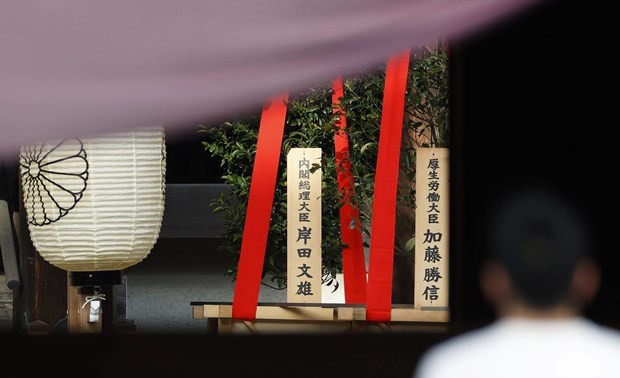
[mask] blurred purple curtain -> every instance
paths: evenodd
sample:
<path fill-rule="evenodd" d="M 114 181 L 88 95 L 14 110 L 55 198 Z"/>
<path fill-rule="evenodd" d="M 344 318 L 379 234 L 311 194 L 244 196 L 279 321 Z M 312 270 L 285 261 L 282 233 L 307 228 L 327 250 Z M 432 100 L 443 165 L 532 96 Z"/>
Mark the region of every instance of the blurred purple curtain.
<path fill-rule="evenodd" d="M 531 9 L 544 0 L 165 0 L 0 0 L 0 158 L 13 157 L 20 145 L 44 139 L 77 136 L 143 126 L 164 125 L 169 133 L 193 127 L 198 123 L 221 119 L 234 113 L 259 108 L 265 99 L 284 91 L 293 92 L 359 69 L 385 62 L 391 54 L 442 38 L 454 41 L 484 32 L 508 17 Z"/>

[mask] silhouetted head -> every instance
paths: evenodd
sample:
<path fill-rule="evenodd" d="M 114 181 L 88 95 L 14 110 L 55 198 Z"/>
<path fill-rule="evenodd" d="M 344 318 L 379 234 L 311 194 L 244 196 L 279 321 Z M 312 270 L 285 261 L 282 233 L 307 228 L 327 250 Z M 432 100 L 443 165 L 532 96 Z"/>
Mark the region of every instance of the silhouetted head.
<path fill-rule="evenodd" d="M 584 216 L 576 205 L 560 193 L 544 186 L 533 185 L 513 189 L 503 194 L 492 208 L 487 219 L 487 248 L 491 259 L 503 266 L 509 277 L 512 288 L 521 300 L 531 307 L 543 309 L 570 300 L 571 288 L 576 268 L 588 256 L 590 247 L 588 226 Z"/>

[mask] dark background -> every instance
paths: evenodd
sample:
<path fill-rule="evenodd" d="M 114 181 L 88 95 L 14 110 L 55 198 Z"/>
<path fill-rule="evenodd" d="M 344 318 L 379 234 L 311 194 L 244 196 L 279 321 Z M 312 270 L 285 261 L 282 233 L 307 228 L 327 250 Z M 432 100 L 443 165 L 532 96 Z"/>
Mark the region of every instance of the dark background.
<path fill-rule="evenodd" d="M 476 274 L 482 255 L 476 223 L 492 197 L 504 189 L 526 181 L 540 181 L 556 186 L 575 201 L 589 217 L 595 244 L 594 254 L 602 264 L 603 283 L 599 296 L 586 313 L 593 320 L 620 328 L 620 285 L 616 277 L 618 270 L 615 215 L 618 211 L 618 200 L 616 192 L 614 150 L 617 143 L 611 128 L 614 110 L 608 99 L 611 92 L 605 89 L 615 73 L 609 69 L 609 59 L 601 45 L 608 35 L 600 32 L 599 26 L 604 26 L 603 9 L 596 8 L 596 2 L 581 5 L 574 1 L 554 1 L 476 38 L 458 45 L 454 52 L 453 89 L 454 138 L 451 151 L 453 179 L 452 195 L 453 207 L 453 275 L 454 310 L 459 326 L 467 327 L 491 320 L 492 314 L 477 289 Z"/>
<path fill-rule="evenodd" d="M 92 376 L 184 376 L 210 373 L 217 377 L 260 376 L 294 376 L 305 377 L 334 376 L 409 377 L 420 354 L 433 344 L 461 332 L 486 324 L 493 319 L 493 314 L 481 296 L 477 284 L 477 270 L 482 258 L 476 226 L 491 198 L 502 188 L 526 180 L 541 179 L 561 187 L 589 212 L 597 241 L 596 256 L 603 266 L 603 285 L 597 298 L 586 314 L 595 321 L 620 328 L 620 285 L 615 277 L 618 273 L 618 249 L 615 242 L 618 207 L 614 164 L 613 110 L 605 90 L 595 89 L 611 75 L 606 49 L 597 49 L 595 42 L 606 36 L 595 31 L 600 12 L 592 2 L 586 7 L 570 1 L 550 1 L 544 6 L 464 40 L 451 42 L 452 107 L 451 178 L 451 303 L 453 320 L 448 333 L 424 332 L 398 335 L 214 337 L 196 336 L 121 336 L 17 338 L 8 350 L 8 358 L 13 358 L 11 351 L 26 351 L 39 362 L 28 370 L 70 372 Z M 218 173 L 200 167 L 207 154 L 199 147 L 199 136 L 193 135 L 185 141 L 177 140 L 169 146 L 168 171 L 178 175 L 167 179 L 178 182 L 214 181 Z"/>

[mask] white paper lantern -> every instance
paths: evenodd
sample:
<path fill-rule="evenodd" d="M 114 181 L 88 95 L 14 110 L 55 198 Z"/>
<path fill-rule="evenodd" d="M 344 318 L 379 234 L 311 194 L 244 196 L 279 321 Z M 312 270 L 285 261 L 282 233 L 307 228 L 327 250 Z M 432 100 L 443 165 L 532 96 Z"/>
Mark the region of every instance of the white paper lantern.
<path fill-rule="evenodd" d="M 122 132 L 80 139 L 70 139 L 23 146 L 21 150 L 20 160 L 24 207 L 33 244 L 42 257 L 52 265 L 71 272 L 120 271 L 138 263 L 148 256 L 158 238 L 164 210 L 166 157 L 164 128 L 146 128 L 129 132 Z"/>

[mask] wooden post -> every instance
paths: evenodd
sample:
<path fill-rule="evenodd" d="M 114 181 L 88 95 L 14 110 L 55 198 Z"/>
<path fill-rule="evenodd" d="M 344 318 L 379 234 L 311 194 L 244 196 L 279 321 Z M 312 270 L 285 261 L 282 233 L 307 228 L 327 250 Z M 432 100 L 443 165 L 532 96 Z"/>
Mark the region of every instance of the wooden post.
<path fill-rule="evenodd" d="M 40 331 L 42 322 L 48 325 L 50 333 L 54 332 L 54 327 L 61 322 L 67 314 L 66 293 L 66 272 L 45 261 L 36 250 L 32 243 L 24 210 L 19 210 L 19 218 L 16 226 L 19 242 L 19 266 L 21 281 L 21 288 L 18 302 L 13 305 L 18 307 L 19 319 L 16 319 L 18 327 L 30 333 L 30 325 L 37 329 L 36 334 L 44 334 Z M 19 184 L 19 204 L 23 203 L 23 193 Z"/>
<path fill-rule="evenodd" d="M 82 289 L 83 287 L 71 285 L 70 273 L 68 271 L 67 276 L 67 291 L 68 313 L 68 333 L 72 335 L 102 333 L 103 327 L 103 320 L 102 301 L 97 301 L 99 306 L 97 310 L 93 311 L 97 314 L 91 318 L 91 305 L 93 302 L 88 303 L 88 297 L 94 294 Z"/>

